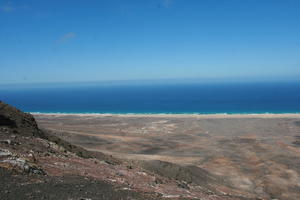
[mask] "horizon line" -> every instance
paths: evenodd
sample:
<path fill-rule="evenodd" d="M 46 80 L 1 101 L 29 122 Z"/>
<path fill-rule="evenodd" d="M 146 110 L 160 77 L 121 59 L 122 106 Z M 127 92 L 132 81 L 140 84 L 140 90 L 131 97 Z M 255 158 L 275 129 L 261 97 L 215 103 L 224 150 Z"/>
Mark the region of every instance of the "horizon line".
<path fill-rule="evenodd" d="M 222 78 L 216 77 L 204 78 L 200 78 L 194 77 L 196 78 L 160 78 L 138 79 L 130 79 L 108 80 L 91 80 L 85 81 L 81 80 L 77 81 L 68 81 L 46 82 L 18 82 L 0 83 L 0 86 L 18 86 L 22 85 L 23 86 L 46 85 L 57 85 L 80 84 L 99 84 L 101 83 L 106 84 L 110 84 L 115 85 L 113 84 L 132 83 L 130 84 L 139 83 L 145 84 L 148 83 L 154 84 L 175 83 L 210 83 L 219 82 L 228 83 L 232 82 L 243 83 L 268 83 L 291 82 L 300 82 L 300 79 L 296 77 L 288 78 L 259 77 L 255 78 L 251 77 L 230 77 Z"/>

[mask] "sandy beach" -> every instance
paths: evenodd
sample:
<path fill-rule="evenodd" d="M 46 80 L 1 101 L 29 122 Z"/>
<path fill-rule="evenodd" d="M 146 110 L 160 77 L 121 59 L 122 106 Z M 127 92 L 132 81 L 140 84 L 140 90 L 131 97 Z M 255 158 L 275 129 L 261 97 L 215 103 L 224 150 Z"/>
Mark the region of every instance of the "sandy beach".
<path fill-rule="evenodd" d="M 300 118 L 300 113 L 293 113 L 275 114 L 271 113 L 259 114 L 114 114 L 106 113 L 108 114 L 92 113 L 80 113 L 82 114 L 74 113 L 34 113 L 30 113 L 37 116 L 43 116 L 41 115 L 57 117 L 62 116 L 69 116 L 90 117 L 141 117 L 162 118 L 160 117 L 169 118 L 190 118 L 190 117 L 206 119 L 204 118 Z"/>

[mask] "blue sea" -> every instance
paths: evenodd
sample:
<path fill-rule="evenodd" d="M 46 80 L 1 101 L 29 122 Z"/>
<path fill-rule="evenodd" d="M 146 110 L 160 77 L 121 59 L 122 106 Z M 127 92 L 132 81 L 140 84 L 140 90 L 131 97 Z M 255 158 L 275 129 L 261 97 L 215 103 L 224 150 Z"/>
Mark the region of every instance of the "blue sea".
<path fill-rule="evenodd" d="M 117 85 L 101 84 L 64 84 L 20 86 L 0 86 L 0 100 L 12 105 L 26 112 L 55 113 L 199 113 L 203 114 L 226 113 L 230 114 L 239 113 L 300 113 L 300 82 L 294 83 L 204 83 L 186 84 L 182 83 L 176 84 L 121 84 Z"/>

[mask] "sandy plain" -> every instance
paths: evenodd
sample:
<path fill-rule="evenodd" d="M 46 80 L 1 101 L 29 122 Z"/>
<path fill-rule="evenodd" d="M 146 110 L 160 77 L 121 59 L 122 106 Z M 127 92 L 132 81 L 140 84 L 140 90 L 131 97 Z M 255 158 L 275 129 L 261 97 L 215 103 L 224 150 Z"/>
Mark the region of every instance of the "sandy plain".
<path fill-rule="evenodd" d="M 230 192 L 239 192 L 263 199 L 300 199 L 300 114 L 267 114 L 233 115 L 218 114 L 214 115 L 193 115 L 145 114 L 127 114 L 123 115 L 115 114 L 33 114 L 39 126 L 52 131 L 61 138 L 90 150 L 103 152 L 124 159 L 135 160 L 161 160 L 185 166 L 194 166 L 206 170 L 215 177 L 219 177 L 222 183 L 217 184 L 219 188 L 230 186 Z"/>

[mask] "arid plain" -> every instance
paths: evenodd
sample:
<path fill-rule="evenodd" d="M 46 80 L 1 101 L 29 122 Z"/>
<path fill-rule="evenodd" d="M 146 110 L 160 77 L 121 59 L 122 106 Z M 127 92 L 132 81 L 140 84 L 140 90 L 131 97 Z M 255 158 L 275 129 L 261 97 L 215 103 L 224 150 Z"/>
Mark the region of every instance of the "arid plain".
<path fill-rule="evenodd" d="M 121 158 L 131 160 L 136 163 L 146 160 L 153 164 L 148 168 L 159 170 L 157 160 L 169 162 L 192 168 L 203 169 L 210 174 L 206 180 L 198 180 L 203 186 L 214 190 L 228 193 L 241 194 L 254 198 L 267 199 L 300 199 L 300 115 L 166 115 L 93 115 L 35 114 L 34 116 L 40 127 L 51 131 L 58 136 L 72 143 L 90 150 L 103 152 Z M 166 173 L 162 169 L 161 173 Z"/>

